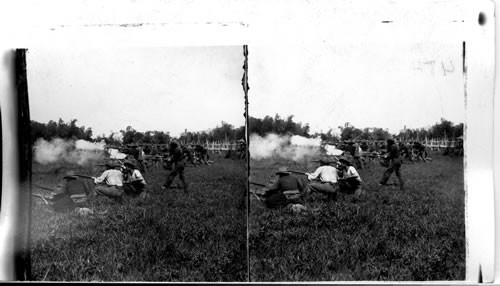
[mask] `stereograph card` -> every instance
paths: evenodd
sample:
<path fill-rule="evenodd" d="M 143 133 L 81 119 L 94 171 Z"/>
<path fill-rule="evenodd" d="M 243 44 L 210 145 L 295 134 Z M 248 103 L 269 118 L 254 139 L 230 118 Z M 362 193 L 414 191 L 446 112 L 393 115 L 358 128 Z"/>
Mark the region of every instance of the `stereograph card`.
<path fill-rule="evenodd" d="M 494 166 L 498 159 L 494 117 L 495 51 L 495 10 L 493 1 L 303 1 L 225 1 L 150 2 L 114 1 L 99 4 L 87 1 L 34 3 L 9 1 L 0 8 L 3 65 L 0 75 L 2 185 L 0 219 L 0 279 L 5 281 L 182 282 L 298 282 L 329 283 L 438 282 L 454 284 L 495 282 L 499 255 L 496 249 Z"/>

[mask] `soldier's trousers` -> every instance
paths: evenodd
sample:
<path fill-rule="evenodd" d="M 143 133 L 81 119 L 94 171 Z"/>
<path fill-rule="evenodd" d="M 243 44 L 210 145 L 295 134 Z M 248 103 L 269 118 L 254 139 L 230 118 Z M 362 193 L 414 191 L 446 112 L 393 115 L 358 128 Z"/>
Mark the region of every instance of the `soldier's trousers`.
<path fill-rule="evenodd" d="M 343 193 L 350 194 L 354 194 L 354 198 L 359 198 L 363 193 L 361 182 L 357 181 L 339 181 L 338 185 L 339 187 L 339 191 Z"/>
<path fill-rule="evenodd" d="M 168 174 L 164 187 L 169 188 L 176 176 L 178 175 L 180 180 L 181 180 L 184 190 L 187 190 L 187 184 L 185 180 L 184 172 L 185 166 L 184 168 L 184 164 L 176 164 L 173 170 Z"/>
<path fill-rule="evenodd" d="M 338 186 L 335 184 L 328 183 L 324 182 L 311 182 L 306 188 L 305 193 L 306 197 L 309 197 L 312 192 L 317 192 L 325 194 L 327 194 L 329 198 L 335 199 L 337 194 Z"/>
<path fill-rule="evenodd" d="M 145 185 L 138 183 L 125 183 L 123 187 L 124 193 L 128 195 L 133 195 L 131 196 L 137 195 L 144 191 L 145 187 Z"/>
<path fill-rule="evenodd" d="M 116 199 L 118 199 L 122 197 L 123 193 L 123 187 L 104 185 L 97 185 L 94 190 L 97 195 L 102 195 Z"/>

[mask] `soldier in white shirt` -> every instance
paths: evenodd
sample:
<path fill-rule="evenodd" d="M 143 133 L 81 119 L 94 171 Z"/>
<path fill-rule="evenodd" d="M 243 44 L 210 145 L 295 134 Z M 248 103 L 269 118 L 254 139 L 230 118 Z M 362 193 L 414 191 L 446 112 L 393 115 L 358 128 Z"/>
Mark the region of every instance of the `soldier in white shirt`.
<path fill-rule="evenodd" d="M 94 177 L 94 182 L 96 186 L 94 190 L 97 195 L 103 195 L 114 199 L 118 202 L 123 202 L 123 175 L 120 169 L 121 166 L 110 163 L 106 163 L 107 170 L 102 173 L 100 177 Z"/>
<path fill-rule="evenodd" d="M 306 173 L 307 177 L 310 182 L 306 188 L 305 193 L 306 197 L 310 197 L 311 192 L 317 192 L 322 193 L 327 195 L 329 200 L 336 200 L 337 196 L 338 184 L 337 185 L 338 179 L 337 169 L 329 164 L 334 163 L 331 162 L 325 159 L 319 160 L 320 166 L 316 169 L 314 173 Z"/>

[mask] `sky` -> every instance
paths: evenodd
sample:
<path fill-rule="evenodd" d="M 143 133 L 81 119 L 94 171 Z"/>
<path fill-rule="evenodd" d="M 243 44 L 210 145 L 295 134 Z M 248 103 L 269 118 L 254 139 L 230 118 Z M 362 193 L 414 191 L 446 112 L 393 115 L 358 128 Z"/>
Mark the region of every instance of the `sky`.
<path fill-rule="evenodd" d="M 28 49 L 27 60 L 28 84 L 31 119 L 43 123 L 53 120 L 57 122 L 60 118 L 67 122 L 77 118 L 77 126 L 92 127 L 94 137 L 122 130 L 129 126 L 140 132 L 151 131 L 160 131 L 169 132 L 173 136 L 178 136 L 186 129 L 190 131 L 203 131 L 218 126 L 223 121 L 238 127 L 245 124 L 244 113 L 244 95 L 241 83 L 243 72 L 243 46 L 230 46 L 182 47 L 145 47 L 86 49 L 44 49 L 40 48 Z"/>
<path fill-rule="evenodd" d="M 462 42 L 444 37 L 444 41 L 396 41 L 375 40 L 368 42 L 335 41 L 292 46 L 276 45 L 250 47 L 249 83 L 251 88 L 249 94 L 249 115 L 259 118 L 279 114 L 282 118 L 293 114 L 295 121 L 309 124 L 312 132 L 326 132 L 330 129 L 338 133 L 340 129 L 347 122 L 358 128 L 375 127 L 387 129 L 392 133 L 396 133 L 405 128 L 427 128 L 444 118 L 456 124 L 465 122 L 464 83 L 462 71 Z"/>

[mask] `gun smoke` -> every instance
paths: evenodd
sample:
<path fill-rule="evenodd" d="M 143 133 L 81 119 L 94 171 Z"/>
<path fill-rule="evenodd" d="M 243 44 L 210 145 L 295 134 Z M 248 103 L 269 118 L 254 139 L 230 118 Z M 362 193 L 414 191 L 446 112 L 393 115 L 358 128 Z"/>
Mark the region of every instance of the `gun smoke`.
<path fill-rule="evenodd" d="M 60 138 L 56 138 L 49 141 L 39 138 L 34 145 L 34 161 L 44 165 L 57 162 L 64 162 L 81 165 L 91 164 L 96 161 L 103 159 L 105 155 L 104 150 L 105 142 L 94 143 L 83 140 L 64 140 Z"/>
<path fill-rule="evenodd" d="M 308 138 L 296 135 L 291 136 L 285 135 L 279 135 L 270 133 L 263 137 L 256 134 L 251 134 L 249 148 L 251 158 L 257 160 L 279 157 L 280 158 L 296 161 L 300 161 L 307 157 L 312 157 L 317 156 L 320 152 L 321 142 L 321 138 Z"/>

